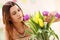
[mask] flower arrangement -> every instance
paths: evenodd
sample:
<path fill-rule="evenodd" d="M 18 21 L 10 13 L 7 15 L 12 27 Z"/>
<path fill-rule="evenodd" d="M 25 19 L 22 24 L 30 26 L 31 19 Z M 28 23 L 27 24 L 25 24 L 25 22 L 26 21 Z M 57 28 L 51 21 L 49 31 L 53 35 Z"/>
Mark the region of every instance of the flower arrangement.
<path fill-rule="evenodd" d="M 54 32 L 50 26 L 56 19 L 56 18 L 60 18 L 60 14 L 56 13 L 56 15 L 55 16 L 51 15 L 49 17 L 49 12 L 47 11 L 43 11 L 42 14 L 41 15 L 40 10 L 37 14 L 36 12 L 34 16 L 30 16 L 30 19 L 28 15 L 27 15 L 24 17 L 28 19 L 29 18 L 28 22 L 26 22 L 26 25 L 30 27 L 32 31 L 33 32 L 31 32 L 27 30 L 26 29 L 27 33 L 31 34 L 31 36 L 30 40 L 36 40 L 34 39 L 39 40 L 49 40 L 49 39 L 52 35 L 54 37 L 53 40 L 56 38 L 59 40 L 59 39 L 58 35 Z M 26 20 L 26 19 L 25 18 L 25 20 Z"/>

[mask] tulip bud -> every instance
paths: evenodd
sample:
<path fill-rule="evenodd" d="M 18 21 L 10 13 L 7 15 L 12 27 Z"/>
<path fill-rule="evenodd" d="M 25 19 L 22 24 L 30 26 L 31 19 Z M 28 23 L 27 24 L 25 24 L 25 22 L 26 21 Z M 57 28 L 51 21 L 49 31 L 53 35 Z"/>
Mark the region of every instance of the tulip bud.
<path fill-rule="evenodd" d="M 28 20 L 30 18 L 29 15 L 26 14 L 23 19 L 24 19 L 24 21 Z"/>
<path fill-rule="evenodd" d="M 48 13 L 48 11 L 44 11 L 42 12 L 43 16 L 48 16 L 49 11 Z"/>
<path fill-rule="evenodd" d="M 44 23 L 42 19 L 39 19 L 39 23 L 40 27 L 43 27 L 44 25 Z"/>
<path fill-rule="evenodd" d="M 60 18 L 60 14 L 58 13 L 57 12 L 55 16 L 58 18 Z"/>

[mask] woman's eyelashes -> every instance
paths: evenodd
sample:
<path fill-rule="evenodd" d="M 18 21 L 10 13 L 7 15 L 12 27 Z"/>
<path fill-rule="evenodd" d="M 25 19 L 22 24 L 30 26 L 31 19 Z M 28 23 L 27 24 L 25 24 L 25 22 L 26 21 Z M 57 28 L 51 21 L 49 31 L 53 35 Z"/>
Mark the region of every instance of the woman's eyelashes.
<path fill-rule="evenodd" d="M 18 13 L 20 10 L 21 9 L 18 9 Z"/>
<path fill-rule="evenodd" d="M 15 15 L 17 13 L 15 11 L 11 14 Z"/>
<path fill-rule="evenodd" d="M 17 12 L 15 11 L 11 14 L 15 15 L 16 13 L 22 11 L 19 9 L 17 9 Z"/>

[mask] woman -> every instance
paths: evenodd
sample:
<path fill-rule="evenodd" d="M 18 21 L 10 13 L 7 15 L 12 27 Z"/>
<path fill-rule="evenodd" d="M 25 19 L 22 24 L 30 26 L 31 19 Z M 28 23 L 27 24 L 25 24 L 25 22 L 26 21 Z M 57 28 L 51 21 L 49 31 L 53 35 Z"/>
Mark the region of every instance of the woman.
<path fill-rule="evenodd" d="M 23 23 L 24 19 L 23 21 L 23 15 L 24 17 L 22 9 L 15 3 L 11 1 L 8 2 L 3 5 L 2 11 L 3 19 L 3 23 L 4 23 L 6 27 L 5 26 L 6 32 L 7 36 L 6 34 L 7 38 L 6 40 L 28 40 L 30 36 L 30 35 L 25 32 L 25 30 L 27 30 L 31 31 L 30 28 L 29 28 Z"/>

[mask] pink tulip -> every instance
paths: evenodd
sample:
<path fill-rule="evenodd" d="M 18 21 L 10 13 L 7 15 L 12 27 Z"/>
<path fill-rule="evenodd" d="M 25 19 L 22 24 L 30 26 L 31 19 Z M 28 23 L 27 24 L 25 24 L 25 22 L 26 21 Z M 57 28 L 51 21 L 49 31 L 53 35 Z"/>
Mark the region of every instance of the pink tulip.
<path fill-rule="evenodd" d="M 30 18 L 28 14 L 24 15 L 24 21 L 28 20 Z"/>
<path fill-rule="evenodd" d="M 60 18 L 60 14 L 58 13 L 57 12 L 55 16 L 58 18 Z"/>
<path fill-rule="evenodd" d="M 48 13 L 48 11 L 44 11 L 42 12 L 43 16 L 48 16 L 49 11 Z"/>

